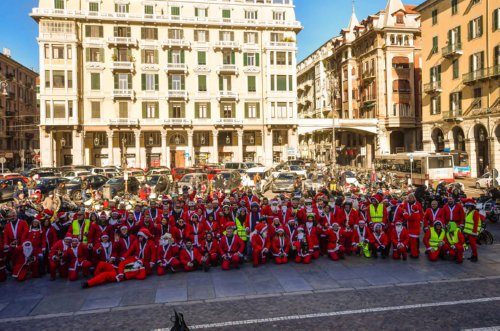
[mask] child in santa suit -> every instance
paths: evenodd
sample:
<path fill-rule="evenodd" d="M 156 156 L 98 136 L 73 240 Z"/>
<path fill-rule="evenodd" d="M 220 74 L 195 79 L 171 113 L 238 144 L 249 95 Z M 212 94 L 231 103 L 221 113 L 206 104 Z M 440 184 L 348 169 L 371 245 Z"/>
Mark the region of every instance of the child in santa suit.
<path fill-rule="evenodd" d="M 305 233 L 303 227 L 296 228 L 298 232 L 296 241 L 293 243 L 293 247 L 296 252 L 295 263 L 302 263 L 307 264 L 311 263 L 313 251 L 313 248 L 309 245 L 309 241 L 308 237 Z"/>
<path fill-rule="evenodd" d="M 56 274 L 58 270 L 61 278 L 68 278 L 68 272 L 69 264 L 65 261 L 64 256 L 67 250 L 71 245 L 72 237 L 68 235 L 62 240 L 59 240 L 53 245 L 51 250 L 49 253 L 49 260 L 50 280 L 52 281 L 56 279 Z"/>
<path fill-rule="evenodd" d="M 187 239 L 185 243 L 185 247 L 181 249 L 180 254 L 180 261 L 184 268 L 184 271 L 188 272 L 198 270 L 201 266 L 201 262 L 202 258 L 201 254 L 197 248 L 193 247 L 193 243 L 192 243 L 191 239 Z"/>
<path fill-rule="evenodd" d="M 354 230 L 352 242 L 352 248 L 354 252 L 358 255 L 362 254 L 367 258 L 371 257 L 370 247 L 371 241 L 370 241 L 372 236 L 370 230 L 368 226 L 366 226 L 366 222 L 364 219 L 360 219 L 357 226 Z"/>
<path fill-rule="evenodd" d="M 120 281 L 133 279 L 142 280 L 146 278 L 146 270 L 143 264 L 142 260 L 138 260 L 133 257 L 131 257 L 119 263 L 118 268 L 113 264 L 106 262 L 99 262 L 94 273 L 94 277 L 82 283 L 83 288 L 93 287 L 102 284 L 110 282 L 120 282 Z"/>
<path fill-rule="evenodd" d="M 87 260 L 88 253 L 88 249 L 87 245 L 79 242 L 78 236 L 74 236 L 72 239 L 71 246 L 64 252 L 63 258 L 68 264 L 68 277 L 70 281 L 77 281 L 80 270 L 82 270 L 84 278 L 88 276 L 90 267 L 92 266 L 91 262 Z"/>
<path fill-rule="evenodd" d="M 340 258 L 344 259 L 345 249 L 343 244 L 344 240 L 344 232 L 341 228 L 338 223 L 333 223 L 332 227 L 326 233 L 328 241 L 328 254 L 330 258 L 334 261 L 338 261 Z"/>
<path fill-rule="evenodd" d="M 381 223 L 375 223 L 374 226 L 374 231 L 371 237 L 372 237 L 370 241 L 371 251 L 373 258 L 378 258 L 378 253 L 380 253 L 383 258 L 387 257 L 388 253 L 388 248 L 389 240 L 387 236 L 383 230 L 383 227 Z"/>
<path fill-rule="evenodd" d="M 290 240 L 287 236 L 283 227 L 280 227 L 277 232 L 277 236 L 272 239 L 271 250 L 276 264 L 284 264 L 288 262 L 288 257 L 290 249 Z"/>
<path fill-rule="evenodd" d="M 257 267 L 262 264 L 265 264 L 267 260 L 267 256 L 269 252 L 270 246 L 270 240 L 267 233 L 267 225 L 263 223 L 258 223 L 255 227 L 255 231 L 251 234 L 252 256 L 253 267 Z"/>
<path fill-rule="evenodd" d="M 409 242 L 409 237 L 408 230 L 403 227 L 402 222 L 399 220 L 395 222 L 395 226 L 392 230 L 390 236 L 392 243 L 393 255 L 393 259 L 399 260 L 402 256 L 403 260 L 407 260 L 407 253 Z"/>
<path fill-rule="evenodd" d="M 31 272 L 33 278 L 39 277 L 39 261 L 36 254 L 31 242 L 26 240 L 20 247 L 16 247 L 13 253 L 13 267 L 12 276 L 20 282 L 24 281 L 28 276 L 29 272 Z"/>
<path fill-rule="evenodd" d="M 179 248 L 175 241 L 170 233 L 165 233 L 161 238 L 158 246 L 157 257 L 157 275 L 161 276 L 166 274 L 168 269 L 175 273 L 178 269 L 180 267 L 181 263 L 178 258 L 179 256 Z"/>
<path fill-rule="evenodd" d="M 455 222 L 449 222 L 448 227 L 445 238 L 445 244 L 443 249 L 450 258 L 455 261 L 459 264 L 463 262 L 463 257 L 465 241 L 464 237 L 460 229 Z"/>
<path fill-rule="evenodd" d="M 220 250 L 220 254 L 222 258 L 222 270 L 229 270 L 231 266 L 238 268 L 245 248 L 245 244 L 238 235 L 234 234 L 236 226 L 234 222 L 229 222 L 225 224 L 226 228 L 226 235 L 222 237 L 219 243 Z"/>

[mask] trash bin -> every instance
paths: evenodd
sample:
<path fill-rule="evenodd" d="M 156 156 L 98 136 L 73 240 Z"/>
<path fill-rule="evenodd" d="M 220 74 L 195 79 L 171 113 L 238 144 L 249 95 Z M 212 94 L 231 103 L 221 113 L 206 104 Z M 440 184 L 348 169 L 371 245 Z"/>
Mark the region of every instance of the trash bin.
<path fill-rule="evenodd" d="M 103 199 L 106 199 L 111 200 L 113 198 L 112 195 L 112 191 L 110 186 L 104 186 L 103 189 Z"/>

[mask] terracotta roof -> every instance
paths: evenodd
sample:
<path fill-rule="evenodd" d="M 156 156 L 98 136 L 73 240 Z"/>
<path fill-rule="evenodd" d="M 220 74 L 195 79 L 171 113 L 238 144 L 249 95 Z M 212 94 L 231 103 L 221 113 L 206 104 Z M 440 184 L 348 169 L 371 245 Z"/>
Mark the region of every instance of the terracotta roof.
<path fill-rule="evenodd" d="M 405 9 L 406 12 L 410 14 L 417 14 L 419 13 L 414 10 L 417 6 L 415 5 L 404 5 Z"/>

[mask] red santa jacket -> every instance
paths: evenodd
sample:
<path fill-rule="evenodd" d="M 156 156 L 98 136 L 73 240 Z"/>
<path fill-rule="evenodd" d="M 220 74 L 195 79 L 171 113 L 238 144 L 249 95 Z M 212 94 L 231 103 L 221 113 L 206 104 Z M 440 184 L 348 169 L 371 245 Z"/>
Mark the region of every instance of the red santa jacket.
<path fill-rule="evenodd" d="M 135 235 L 130 234 L 126 237 L 121 236 L 118 240 L 118 245 L 117 247 L 118 251 L 117 253 L 121 260 L 123 260 L 128 256 L 127 253 L 133 248 L 136 243 L 138 239 Z"/>
<path fill-rule="evenodd" d="M 451 221 L 455 221 L 458 226 L 464 224 L 465 218 L 465 213 L 461 204 L 456 204 L 452 207 L 451 208 L 449 204 L 446 204 L 446 205 L 442 207 L 442 216 L 444 220 L 445 225 L 446 225 Z"/>
<path fill-rule="evenodd" d="M 420 203 L 415 201 L 413 205 L 408 202 L 406 202 L 401 205 L 399 209 L 402 210 L 403 220 L 407 225 L 409 236 L 415 238 L 419 238 L 423 222 L 423 218 L 424 214 Z"/>
<path fill-rule="evenodd" d="M 108 241 L 107 243 L 107 247 L 101 242 L 98 243 L 94 246 L 93 251 L 93 258 L 95 258 L 99 261 L 108 262 L 119 259 L 119 250 L 118 246 L 119 244 L 118 242 Z"/>
<path fill-rule="evenodd" d="M 126 252 L 125 258 L 132 257 L 143 260 L 144 265 L 157 262 L 156 254 L 156 249 L 153 240 L 148 240 L 144 243 L 140 243 L 137 239 L 134 243 L 127 253 Z"/>
<path fill-rule="evenodd" d="M 209 242 L 206 240 L 204 240 L 202 244 L 202 248 L 201 250 L 203 255 L 208 254 L 208 255 L 212 255 L 214 254 L 218 255 L 220 251 L 219 242 L 215 239 L 211 239 L 213 240 Z"/>
<path fill-rule="evenodd" d="M 291 228 L 290 224 L 286 224 L 284 228 L 285 229 L 285 233 L 286 235 L 290 240 L 292 242 L 296 240 L 298 231 L 297 230 L 297 225 L 294 226 L 292 230 L 292 226 Z"/>
<path fill-rule="evenodd" d="M 406 247 L 410 246 L 409 245 L 409 234 L 408 230 L 403 227 L 402 227 L 401 231 L 398 232 L 395 227 L 391 230 L 390 237 L 390 238 L 394 248 L 398 248 L 397 247 L 400 243 Z"/>
<path fill-rule="evenodd" d="M 10 247 L 13 241 L 17 239 L 17 247 L 21 246 L 26 239 L 28 234 L 29 229 L 28 224 L 25 220 L 18 219 L 14 224 L 10 222 L 5 225 L 4 232 L 4 247 Z"/>
<path fill-rule="evenodd" d="M 209 221 L 208 219 L 204 219 L 203 224 L 203 230 L 206 232 L 212 232 L 215 237 L 221 236 L 220 235 L 220 228 L 218 222 L 214 220 L 215 221 Z"/>
<path fill-rule="evenodd" d="M 271 246 L 271 250 L 273 255 L 278 257 L 282 255 L 287 256 L 288 256 L 290 248 L 290 240 L 286 235 L 282 237 L 278 236 L 275 236 L 272 240 Z"/>
<path fill-rule="evenodd" d="M 346 228 L 348 224 L 352 229 L 355 225 L 359 224 L 358 223 L 358 212 L 352 208 L 348 214 L 344 209 L 342 209 L 339 214 L 339 222 L 338 222 L 342 227 Z"/>
<path fill-rule="evenodd" d="M 220 250 L 220 254 L 223 256 L 229 257 L 229 258 L 236 254 L 242 255 L 245 248 L 245 245 L 243 241 L 238 235 L 234 234 L 232 240 L 232 241 L 226 236 L 222 237 L 219 243 Z"/>
<path fill-rule="evenodd" d="M 177 259 L 179 255 L 179 247 L 174 243 L 175 244 L 160 245 L 158 246 L 157 257 L 157 262 L 161 264 L 162 266 L 166 266 L 172 262 L 172 260 Z"/>
<path fill-rule="evenodd" d="M 46 245 L 45 234 L 42 228 L 40 227 L 39 229 L 35 229 L 31 228 L 30 229 L 27 235 L 26 240 L 31 242 L 33 247 L 33 255 L 36 255 L 44 253 L 46 249 Z"/>
<path fill-rule="evenodd" d="M 306 226 L 304 226 L 304 231 L 308 238 L 308 242 L 310 247 L 314 249 L 320 248 L 319 247 L 319 235 L 317 226 L 311 226 L 310 228 Z"/>
<path fill-rule="evenodd" d="M 344 240 L 344 230 L 340 227 L 338 231 L 334 231 L 332 227 L 325 232 L 328 242 L 328 251 L 329 253 L 334 252 L 338 250 L 341 245 L 342 247 Z"/>
<path fill-rule="evenodd" d="M 388 243 L 389 243 L 389 239 L 385 232 L 383 231 L 382 230 L 380 234 L 378 234 L 375 232 L 372 233 L 370 243 L 374 245 L 376 249 L 382 246 L 387 247 Z"/>
<path fill-rule="evenodd" d="M 255 251 L 262 251 L 265 249 L 269 250 L 271 245 L 269 237 L 264 238 L 259 234 L 254 232 L 251 236 L 251 240 L 252 250 Z"/>
<path fill-rule="evenodd" d="M 71 245 L 71 244 L 66 245 L 63 240 L 58 240 L 52 247 L 49 253 L 49 259 L 50 259 L 54 261 L 57 259 L 55 258 L 60 252 L 62 255 L 60 260 L 59 260 L 61 264 L 63 264 L 67 261 L 64 260 L 64 256 L 67 250 Z"/>
<path fill-rule="evenodd" d="M 101 240 L 101 236 L 104 234 L 108 235 L 111 241 L 112 240 L 114 233 L 114 229 L 112 225 L 107 224 L 103 226 L 97 223 L 92 223 L 90 226 L 88 237 L 88 243 L 92 243 L 95 245 L 99 244 Z"/>
<path fill-rule="evenodd" d="M 368 240 L 369 243 L 372 239 L 371 231 L 368 226 L 365 225 L 362 229 L 359 225 L 356 227 L 353 232 L 353 237 L 352 241 L 353 245 L 357 245 Z"/>
<path fill-rule="evenodd" d="M 433 226 L 434 222 L 438 219 L 444 220 L 443 215 L 443 213 L 442 209 L 438 207 L 435 211 L 432 208 L 428 207 L 424 214 L 424 228 L 428 229 L 429 228 Z"/>
<path fill-rule="evenodd" d="M 186 266 L 189 262 L 193 263 L 195 262 L 199 264 L 201 264 L 201 258 L 202 258 L 201 254 L 197 248 L 192 247 L 191 250 L 186 249 L 188 248 L 183 248 L 180 252 L 180 261 L 182 265 Z"/>
<path fill-rule="evenodd" d="M 88 249 L 87 245 L 83 243 L 79 243 L 76 247 L 73 247 L 70 243 L 70 247 L 65 251 L 63 257 L 65 260 L 69 265 L 69 270 L 76 270 L 77 266 L 81 266 L 82 262 L 88 259 Z"/>

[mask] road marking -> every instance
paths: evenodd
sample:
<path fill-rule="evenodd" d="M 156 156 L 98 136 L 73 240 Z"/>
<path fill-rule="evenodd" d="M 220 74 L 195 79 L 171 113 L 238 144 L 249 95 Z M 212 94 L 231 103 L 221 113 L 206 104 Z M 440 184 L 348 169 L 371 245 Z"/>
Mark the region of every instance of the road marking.
<path fill-rule="evenodd" d="M 269 318 L 233 321 L 194 325 L 189 327 L 190 330 L 201 329 L 206 329 L 227 327 L 258 324 L 309 319 L 350 315 L 370 313 L 379 312 L 396 311 L 427 308 L 447 306 L 451 306 L 467 304 L 483 303 L 496 301 L 500 301 L 500 297 L 490 297 L 488 298 L 483 298 L 463 300 L 438 302 L 396 306 L 369 308 L 365 309 L 338 311 L 320 313 L 297 315 L 275 317 Z M 155 331 L 167 331 L 171 329 L 161 328 L 159 329 L 155 329 Z"/>
<path fill-rule="evenodd" d="M 498 331 L 500 330 L 500 326 L 491 326 L 489 327 L 477 328 L 467 329 L 462 330 L 464 331 Z"/>

